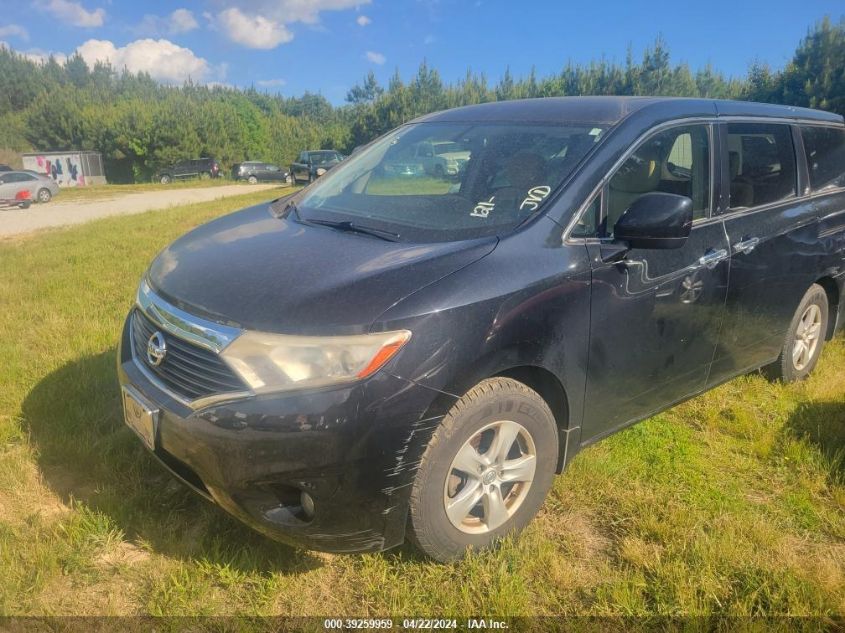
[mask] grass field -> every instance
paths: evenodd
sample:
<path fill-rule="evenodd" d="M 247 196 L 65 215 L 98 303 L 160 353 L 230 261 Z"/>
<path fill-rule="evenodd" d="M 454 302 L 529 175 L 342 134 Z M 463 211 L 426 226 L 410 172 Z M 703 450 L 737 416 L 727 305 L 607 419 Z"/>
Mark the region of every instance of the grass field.
<path fill-rule="evenodd" d="M 129 184 L 111 184 L 72 188 L 62 188 L 55 200 L 63 202 L 91 201 L 107 199 L 124 194 L 131 193 L 205 187 L 214 187 L 238 184 L 242 184 L 246 193 L 249 186 L 246 182 L 239 183 L 225 178 L 215 179 L 194 179 L 178 180 L 166 185 L 157 182 Z"/>
<path fill-rule="evenodd" d="M 845 342 L 840 338 L 828 345 L 814 377 L 799 385 L 772 384 L 757 375 L 745 376 L 583 451 L 557 483 L 540 516 L 519 539 L 506 542 L 501 549 L 446 566 L 426 561 L 407 546 L 382 555 L 332 556 L 292 549 L 261 537 L 176 483 L 154 463 L 122 421 L 114 366 L 115 342 L 139 279 L 152 257 L 168 242 L 200 222 L 266 197 L 258 193 L 211 203 L 101 221 L 0 244 L 0 614 L 105 614 L 210 615 L 214 614 L 363 615 L 553 614 L 636 615 L 664 614 L 809 615 L 845 613 L 845 467 Z"/>

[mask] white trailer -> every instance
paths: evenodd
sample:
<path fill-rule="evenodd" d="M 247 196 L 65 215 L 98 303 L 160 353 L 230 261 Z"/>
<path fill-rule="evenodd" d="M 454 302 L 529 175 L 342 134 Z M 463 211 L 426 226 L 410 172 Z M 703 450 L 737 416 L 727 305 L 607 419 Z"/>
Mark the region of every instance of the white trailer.
<path fill-rule="evenodd" d="M 106 183 L 101 154 L 93 151 L 69 151 L 67 152 L 41 152 L 27 153 L 23 155 L 23 168 L 51 177 L 60 187 L 75 187 Z"/>

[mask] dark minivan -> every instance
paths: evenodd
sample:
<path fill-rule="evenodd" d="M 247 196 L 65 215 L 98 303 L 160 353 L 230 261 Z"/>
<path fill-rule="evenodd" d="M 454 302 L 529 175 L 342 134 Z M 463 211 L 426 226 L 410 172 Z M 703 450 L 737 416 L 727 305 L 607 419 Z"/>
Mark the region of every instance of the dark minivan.
<path fill-rule="evenodd" d="M 582 447 L 743 373 L 762 368 L 775 379 L 804 379 L 841 321 L 845 258 L 845 126 L 841 116 L 806 109 L 714 100 L 608 97 L 543 99 L 485 104 L 428 115 L 386 134 L 295 195 L 219 218 L 182 237 L 159 254 L 144 277 L 122 334 L 118 363 L 126 420 L 156 457 L 182 481 L 256 529 L 279 540 L 333 552 L 381 551 L 410 539 L 435 560 L 450 560 L 524 527 L 538 511 L 555 477 Z M 469 156 L 459 175 L 398 174 L 384 167 L 423 143 L 458 143 Z"/>
<path fill-rule="evenodd" d="M 290 179 L 290 173 L 275 164 L 258 161 L 246 161 L 246 162 L 234 164 L 232 168 L 232 179 L 237 181 L 241 180 L 245 180 L 252 184 L 256 184 L 260 182 L 288 182 Z"/>

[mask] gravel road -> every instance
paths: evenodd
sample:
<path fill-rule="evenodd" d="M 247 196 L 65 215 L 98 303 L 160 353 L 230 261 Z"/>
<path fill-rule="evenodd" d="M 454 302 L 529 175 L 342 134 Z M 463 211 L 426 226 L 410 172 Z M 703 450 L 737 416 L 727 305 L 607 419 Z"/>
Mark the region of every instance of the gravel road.
<path fill-rule="evenodd" d="M 278 185 L 270 184 L 248 185 L 234 185 L 166 190 L 132 193 L 120 193 L 111 198 L 101 198 L 88 202 L 83 201 L 61 202 L 61 193 L 50 203 L 32 205 L 28 210 L 12 209 L 0 209 L 0 237 L 27 233 L 44 228 L 78 224 L 108 216 L 133 214 L 187 204 L 210 201 L 231 196 L 278 188 Z"/>

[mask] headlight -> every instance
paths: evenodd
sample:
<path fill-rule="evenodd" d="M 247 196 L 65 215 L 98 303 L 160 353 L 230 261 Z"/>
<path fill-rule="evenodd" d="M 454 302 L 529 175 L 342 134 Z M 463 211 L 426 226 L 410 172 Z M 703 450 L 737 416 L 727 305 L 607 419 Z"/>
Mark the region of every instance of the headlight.
<path fill-rule="evenodd" d="M 318 177 L 323 175 L 325 174 L 327 170 L 324 168 L 319 168 L 316 170 L 316 174 Z"/>
<path fill-rule="evenodd" d="M 363 379 L 373 374 L 395 355 L 411 337 L 411 332 L 402 330 L 390 332 L 352 336 L 316 337 L 283 335 L 257 332 L 247 332 L 238 337 L 221 352 L 221 356 L 255 393 L 261 393 L 317 387 Z"/>

